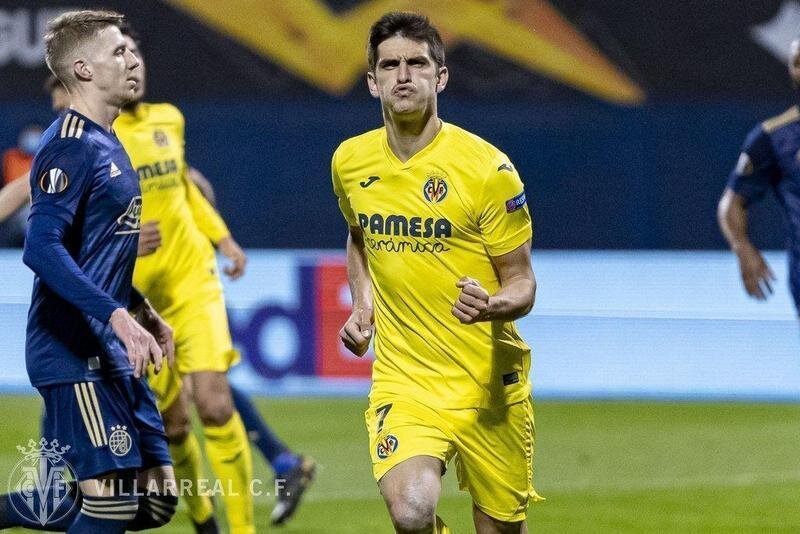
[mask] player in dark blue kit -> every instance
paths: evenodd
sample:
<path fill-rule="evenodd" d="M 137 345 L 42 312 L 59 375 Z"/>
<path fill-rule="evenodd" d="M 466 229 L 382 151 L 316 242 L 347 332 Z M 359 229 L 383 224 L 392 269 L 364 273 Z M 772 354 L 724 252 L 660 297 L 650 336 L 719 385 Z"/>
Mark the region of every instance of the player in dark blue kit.
<path fill-rule="evenodd" d="M 140 76 L 138 60 L 127 48 L 119 27 L 124 17 L 113 12 L 85 11 L 67 13 L 52 21 L 45 39 L 48 65 L 70 93 L 72 106 L 46 130 L 31 169 L 32 207 L 23 260 L 36 273 L 27 330 L 26 361 L 29 377 L 44 399 L 44 440 L 58 440 L 59 447 L 70 446 L 61 456 L 72 468 L 81 488 L 81 497 L 72 496 L 73 510 L 49 522 L 31 521 L 19 508 L 19 493 L 0 497 L 0 528 L 15 525 L 80 533 L 112 533 L 158 527 L 169 521 L 177 504 L 176 487 L 162 422 L 149 387 L 141 377 L 150 361 L 160 370 L 163 356 L 175 358 L 171 330 L 131 286 L 140 225 L 141 197 L 137 173 L 110 127 L 122 106 L 132 98 Z M 70 503 L 59 496 L 59 507 Z"/>
<path fill-rule="evenodd" d="M 759 251 L 750 240 L 747 231 L 747 210 L 751 203 L 760 199 L 770 188 L 775 192 L 789 227 L 789 282 L 796 308 L 800 313 L 800 158 L 800 106 L 794 105 L 782 114 L 767 120 L 755 127 L 747 137 L 737 164 L 731 175 L 718 207 L 718 221 L 722 232 L 739 261 L 741 276 L 747 293 L 756 299 L 765 300 L 772 292 L 772 282 L 776 279 Z M 791 43 L 789 66 L 789 73 L 796 90 L 800 91 L 800 38 Z"/>

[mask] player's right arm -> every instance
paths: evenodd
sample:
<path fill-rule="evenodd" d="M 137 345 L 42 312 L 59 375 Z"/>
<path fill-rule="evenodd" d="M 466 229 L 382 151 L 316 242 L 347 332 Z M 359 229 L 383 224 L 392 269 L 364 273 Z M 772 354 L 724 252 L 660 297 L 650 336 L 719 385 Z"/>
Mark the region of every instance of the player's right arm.
<path fill-rule="evenodd" d="M 348 350 L 358 356 L 363 356 L 368 349 L 374 330 L 374 321 L 372 285 L 368 270 L 363 231 L 359 225 L 341 181 L 337 167 L 338 149 L 332 159 L 331 168 L 333 187 L 341 211 L 349 226 L 349 231 L 346 248 L 348 281 L 352 298 L 352 311 L 350 316 L 339 332 L 340 338 Z"/>
<path fill-rule="evenodd" d="M 763 300 L 773 293 L 772 284 L 775 276 L 760 252 L 750 240 L 747 232 L 748 222 L 746 203 L 744 198 L 729 188 L 726 188 L 718 205 L 718 223 L 722 232 L 732 251 L 736 254 L 739 264 L 742 281 L 748 294 L 756 299 Z"/>
<path fill-rule="evenodd" d="M 739 264 L 742 281 L 748 294 L 756 299 L 763 300 L 772 293 L 772 283 L 775 277 L 762 255 L 749 238 L 748 231 L 748 205 L 762 198 L 766 191 L 780 180 L 781 174 L 770 138 L 760 125 L 748 135 L 736 166 L 729 177 L 727 185 L 718 204 L 717 218 L 720 229 L 732 251 L 736 254 Z"/>
<path fill-rule="evenodd" d="M 37 157 L 37 163 L 31 172 L 30 186 L 32 195 L 32 204 L 22 260 L 51 290 L 85 314 L 105 324 L 110 323 L 113 330 L 126 347 L 130 362 L 136 373 L 152 358 L 160 361 L 161 351 L 153 337 L 130 316 L 126 308 L 97 286 L 79 267 L 65 245 L 68 235 L 71 231 L 76 214 L 83 204 L 94 179 L 92 164 L 94 160 L 93 150 L 87 145 L 70 139 L 55 142 L 45 147 Z"/>
<path fill-rule="evenodd" d="M 7 219 L 29 201 L 30 197 L 29 173 L 27 173 L 12 181 L 0 190 L 0 223 Z"/>
<path fill-rule="evenodd" d="M 374 314 L 371 280 L 369 276 L 362 228 L 351 225 L 347 242 L 347 269 L 348 281 L 353 302 L 351 314 L 339 333 L 340 337 L 347 349 L 357 356 L 362 356 L 368 349 L 373 330 Z"/>

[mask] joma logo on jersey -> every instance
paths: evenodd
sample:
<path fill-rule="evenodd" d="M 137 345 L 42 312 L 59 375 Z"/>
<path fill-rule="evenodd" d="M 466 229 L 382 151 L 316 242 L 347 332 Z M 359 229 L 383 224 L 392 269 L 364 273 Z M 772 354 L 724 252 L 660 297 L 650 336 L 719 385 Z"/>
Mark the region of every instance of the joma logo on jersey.
<path fill-rule="evenodd" d="M 384 438 L 379 441 L 376 448 L 376 452 L 377 456 L 381 459 L 385 459 L 389 456 L 396 451 L 399 445 L 399 440 L 395 436 L 390 434 Z"/>
<path fill-rule="evenodd" d="M 140 180 L 142 180 L 154 177 L 163 176 L 172 173 L 176 173 L 178 170 L 177 160 L 171 159 L 164 161 L 155 163 L 151 165 L 143 165 L 137 168 L 137 172 Z"/>
<path fill-rule="evenodd" d="M 430 177 L 425 184 L 423 188 L 423 192 L 424 196 L 427 201 L 437 203 L 442 201 L 447 196 L 448 188 L 446 181 L 442 178 L 438 177 Z"/>
<path fill-rule="evenodd" d="M 117 235 L 139 233 L 141 227 L 140 222 L 142 207 L 142 196 L 137 196 L 132 198 L 125 212 L 117 220 L 117 224 L 122 227 L 115 234 Z"/>
<path fill-rule="evenodd" d="M 438 238 L 450 238 L 452 233 L 452 224 L 446 219 L 442 218 L 438 219 L 417 217 L 408 218 L 404 216 L 392 214 L 385 217 L 379 214 L 370 215 L 358 213 L 359 225 L 373 235 L 383 235 L 406 236 L 425 238 L 433 237 Z"/>

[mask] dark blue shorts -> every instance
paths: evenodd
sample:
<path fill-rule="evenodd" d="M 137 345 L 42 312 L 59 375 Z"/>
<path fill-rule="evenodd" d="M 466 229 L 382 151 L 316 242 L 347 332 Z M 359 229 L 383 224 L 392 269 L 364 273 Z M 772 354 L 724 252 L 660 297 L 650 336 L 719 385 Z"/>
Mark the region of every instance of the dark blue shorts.
<path fill-rule="evenodd" d="M 105 379 L 97 381 L 38 387 L 43 398 L 45 411 L 42 423 L 43 437 L 50 441 L 57 438 L 60 447 L 69 446 L 63 457 L 69 464 L 78 480 L 91 479 L 105 473 L 130 469 L 141 470 L 172 463 L 161 417 L 156 407 L 154 396 L 145 380 L 130 376 L 116 379 Z"/>

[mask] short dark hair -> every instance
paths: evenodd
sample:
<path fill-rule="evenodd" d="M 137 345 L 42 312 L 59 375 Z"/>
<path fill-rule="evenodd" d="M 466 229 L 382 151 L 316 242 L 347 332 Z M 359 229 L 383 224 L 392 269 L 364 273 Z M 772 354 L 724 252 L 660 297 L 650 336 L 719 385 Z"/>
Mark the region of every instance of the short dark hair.
<path fill-rule="evenodd" d="M 80 45 L 92 38 L 101 30 L 108 26 L 115 26 L 119 27 L 124 19 L 124 15 L 111 11 L 97 11 L 86 10 L 67 12 L 48 22 L 48 31 L 44 38 L 46 53 L 46 62 L 51 71 L 67 86 L 71 81 L 69 75 L 71 71 L 71 56 Z"/>
<path fill-rule="evenodd" d="M 369 71 L 375 71 L 377 59 L 377 49 L 380 43 L 396 35 L 428 44 L 430 53 L 438 68 L 445 66 L 445 49 L 440 35 L 438 31 L 426 16 L 411 12 L 388 12 L 371 26 L 367 52 Z"/>

